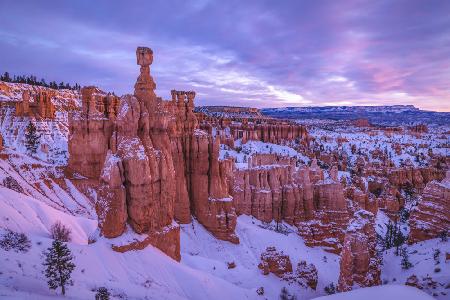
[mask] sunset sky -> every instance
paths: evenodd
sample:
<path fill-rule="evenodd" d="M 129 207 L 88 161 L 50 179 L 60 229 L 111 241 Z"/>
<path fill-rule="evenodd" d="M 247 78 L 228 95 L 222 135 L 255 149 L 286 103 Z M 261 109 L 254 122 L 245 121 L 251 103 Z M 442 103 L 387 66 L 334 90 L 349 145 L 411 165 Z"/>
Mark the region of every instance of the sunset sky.
<path fill-rule="evenodd" d="M 154 52 L 152 73 L 157 85 L 157 94 L 168 100 L 171 88 L 197 91 L 196 105 L 232 105 L 262 107 L 340 105 L 379 105 L 412 104 L 423 109 L 450 111 L 450 0 L 362 1 L 184 1 L 17 1 L 0 0 L 0 73 L 8 71 L 12 74 L 32 74 L 49 80 L 77 82 L 83 85 L 96 85 L 107 91 L 114 91 L 118 94 L 132 93 L 134 83 L 139 71 L 135 59 L 136 46 L 150 46 Z"/>

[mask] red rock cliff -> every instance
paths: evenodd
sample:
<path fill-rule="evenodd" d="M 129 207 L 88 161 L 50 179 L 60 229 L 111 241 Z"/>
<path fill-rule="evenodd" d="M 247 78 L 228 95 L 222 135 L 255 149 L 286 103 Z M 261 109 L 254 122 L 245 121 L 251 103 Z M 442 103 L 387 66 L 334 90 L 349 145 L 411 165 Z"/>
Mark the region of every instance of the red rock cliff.
<path fill-rule="evenodd" d="M 412 210 L 409 221 L 411 232 L 410 230 L 409 243 L 413 243 L 438 237 L 440 234 L 445 233 L 448 235 L 450 226 L 450 171 L 447 171 L 446 178 L 440 182 L 438 181 L 432 181 L 427 184 L 417 206 Z"/>
<path fill-rule="evenodd" d="M 380 275 L 380 262 L 376 252 L 376 235 L 374 227 L 374 214 L 364 210 L 359 210 L 354 215 L 348 226 L 345 236 L 344 245 L 341 253 L 339 281 L 338 286 L 338 291 L 349 291 L 356 285 L 362 287 L 366 287 L 381 284 Z"/>

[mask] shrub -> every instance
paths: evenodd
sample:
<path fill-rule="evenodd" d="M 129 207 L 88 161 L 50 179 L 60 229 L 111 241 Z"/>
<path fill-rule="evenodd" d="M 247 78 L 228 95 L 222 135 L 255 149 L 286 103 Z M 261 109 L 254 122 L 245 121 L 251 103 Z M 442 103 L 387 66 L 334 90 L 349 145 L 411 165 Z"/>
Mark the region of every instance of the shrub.
<path fill-rule="evenodd" d="M 442 242 L 447 242 L 448 238 L 448 236 L 447 231 L 443 231 L 439 234 L 439 238 L 440 238 Z"/>
<path fill-rule="evenodd" d="M 110 293 L 107 288 L 103 287 L 99 287 L 95 296 L 95 300 L 109 300 L 110 298 Z"/>
<path fill-rule="evenodd" d="M 264 288 L 265 287 L 259 287 L 256 291 L 258 295 L 264 295 L 264 291 L 265 293 Z"/>
<path fill-rule="evenodd" d="M 58 221 L 52 225 L 50 229 L 50 232 L 51 236 L 54 240 L 58 240 L 63 242 L 67 242 L 71 241 L 71 230 L 59 221 Z"/>
<path fill-rule="evenodd" d="M 13 178 L 14 177 L 8 176 L 3 179 L 3 186 L 10 189 L 15 191 L 19 193 L 24 193 L 24 190 L 17 181 Z"/>
<path fill-rule="evenodd" d="M 439 249 L 435 249 L 433 255 L 434 260 L 436 265 L 440 263 L 440 253 L 441 253 Z"/>
<path fill-rule="evenodd" d="M 13 249 L 17 252 L 27 252 L 31 247 L 31 243 L 27 236 L 23 233 L 18 233 L 11 230 L 7 229 L 5 234 L 3 236 L 0 241 L 0 247 L 5 250 L 8 251 L 12 249 Z"/>
<path fill-rule="evenodd" d="M 329 284 L 330 285 L 325 286 L 324 290 L 328 295 L 335 294 L 336 292 L 336 288 L 333 282 Z"/>

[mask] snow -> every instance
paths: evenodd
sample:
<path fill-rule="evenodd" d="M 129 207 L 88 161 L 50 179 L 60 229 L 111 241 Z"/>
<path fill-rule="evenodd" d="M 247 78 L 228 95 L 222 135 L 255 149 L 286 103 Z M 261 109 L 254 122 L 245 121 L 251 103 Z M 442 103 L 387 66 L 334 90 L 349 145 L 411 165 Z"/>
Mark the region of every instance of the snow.
<path fill-rule="evenodd" d="M 325 294 L 323 288 L 331 282 L 337 283 L 339 272 L 339 259 L 337 255 L 326 252 L 321 248 L 311 248 L 306 246 L 302 238 L 298 235 L 295 227 L 284 224 L 288 229 L 285 234 L 271 230 L 269 226 L 249 216 L 243 215 L 238 217 L 236 229 L 236 234 L 241 242 L 237 245 L 217 239 L 195 220 L 191 224 L 181 225 L 181 263 L 200 270 L 230 282 L 239 287 L 252 290 L 256 296 L 256 288 L 263 286 L 265 291 L 264 297 L 268 299 L 277 299 L 282 287 L 286 286 L 290 292 L 294 293 L 302 299 L 309 299 L 318 295 Z M 282 251 L 290 257 L 294 270 L 300 260 L 305 260 L 309 263 L 313 263 L 318 268 L 318 286 L 316 291 L 301 287 L 296 283 L 290 283 L 279 278 L 272 274 L 264 276 L 258 268 L 260 261 L 260 255 L 270 246 L 275 246 L 278 251 Z M 235 262 L 236 267 L 228 270 L 227 263 Z"/>
<path fill-rule="evenodd" d="M 360 128 L 346 124 L 345 126 L 334 123 L 322 126 L 317 124 L 308 127 L 308 134 L 316 139 L 312 145 L 323 154 L 337 150 L 348 157 L 350 165 L 355 165 L 357 157 L 365 156 L 369 162 L 381 162 L 375 155 L 376 150 L 388 156 L 392 161 L 396 167 L 408 164 L 415 166 L 426 166 L 431 159 L 427 149 L 432 149 L 433 154 L 437 155 L 448 156 L 449 154 L 448 142 L 450 138 L 448 133 L 449 128 L 444 126 L 432 130 L 428 133 L 424 133 L 419 136 L 397 132 L 385 134 L 384 130 Z M 361 152 L 351 153 L 352 146 L 355 146 Z M 400 145 L 400 153 L 397 153 L 394 149 L 396 145 Z"/>
<path fill-rule="evenodd" d="M 41 201 L 2 187 L 0 191 L 0 236 L 6 228 L 20 232 L 25 232 L 32 242 L 32 248 L 26 254 L 0 249 L 0 263 L 2 267 L 0 278 L 0 297 L 11 299 L 21 299 L 29 297 L 36 299 L 58 298 L 58 293 L 48 289 L 42 273 L 41 254 L 51 243 L 49 229 L 52 224 L 59 220 L 72 230 L 72 240 L 68 245 L 75 257 L 76 269 L 73 274 L 74 286 L 68 289 L 67 299 L 93 299 L 94 290 L 101 286 L 106 286 L 116 298 L 140 299 L 261 299 L 256 293 L 257 288 L 264 286 L 267 299 L 275 299 L 283 286 L 288 286 L 290 291 L 303 295 L 307 299 L 324 293 L 322 288 L 331 282 L 336 282 L 338 275 L 338 257 L 319 248 L 310 248 L 305 246 L 303 241 L 296 233 L 295 227 L 282 225 L 290 228 L 284 233 L 275 232 L 264 224 L 248 216 L 239 216 L 236 232 L 241 242 L 237 245 L 216 239 L 201 225 L 195 219 L 191 224 L 181 225 L 181 245 L 182 259 L 180 263 L 174 261 L 155 248 L 150 246 L 140 251 L 133 251 L 121 254 L 113 251 L 110 245 L 147 237 L 136 235 L 130 228 L 121 238 L 109 240 L 98 236 L 96 243 L 88 244 L 88 238 L 98 234 L 97 222 L 82 216 L 74 216 L 52 207 Z M 269 246 L 275 246 L 281 251 L 289 255 L 295 268 L 299 260 L 304 260 L 314 263 L 319 271 L 319 284 L 317 292 L 300 287 L 297 283 L 290 283 L 272 275 L 264 276 L 258 268 L 261 253 Z M 236 262 L 236 268 L 228 269 L 227 262 Z"/>
<path fill-rule="evenodd" d="M 63 177 L 63 173 L 61 169 L 38 159 L 32 158 L 26 155 L 10 150 L 7 159 L 0 159 L 0 183 L 7 177 L 13 178 L 24 190 L 25 194 L 39 200 L 56 209 L 75 215 L 82 215 L 92 219 L 96 215 L 91 201 L 76 188 L 70 180 Z"/>
<path fill-rule="evenodd" d="M 56 292 L 49 290 L 42 272 L 42 251 L 51 245 L 49 229 L 57 220 L 72 229 L 72 241 L 68 244 L 74 255 L 77 267 L 73 276 L 75 286 L 69 287 L 67 299 L 92 299 L 96 288 L 106 286 L 117 299 L 277 299 L 282 287 L 286 287 L 301 300 L 325 295 L 324 287 L 333 282 L 336 286 L 339 274 L 339 256 L 325 252 L 322 247 L 308 248 L 294 226 L 281 223 L 282 232 L 275 232 L 275 222 L 266 224 L 244 214 L 237 219 L 236 234 L 241 242 L 237 245 L 217 239 L 193 218 L 191 224 L 179 225 L 174 222 L 169 227 L 180 226 L 181 238 L 181 263 L 173 261 L 156 248 L 150 246 L 143 250 L 120 253 L 112 251 L 111 244 L 120 245 L 148 237 L 137 234 L 128 226 L 125 234 L 115 239 L 100 238 L 94 206 L 97 191 L 88 188 L 85 196 L 71 180 L 64 177 L 63 168 L 67 163 L 67 155 L 69 104 L 76 108 L 81 108 L 81 101 L 76 92 L 63 91 L 54 101 L 59 110 L 54 120 L 34 120 L 41 135 L 41 143 L 49 146 L 48 154 L 40 150 L 32 157 L 27 155 L 24 143 L 24 131 L 30 119 L 14 117 L 14 108 L 5 106 L 1 108 L 0 131 L 5 141 L 4 159 L 0 159 L 0 184 L 6 178 L 13 178 L 23 189 L 23 195 L 0 185 L 0 236 L 7 229 L 26 233 L 33 245 L 27 254 L 0 249 L 0 298 L 15 299 L 51 299 L 60 298 Z M 330 121 L 316 122 L 309 132 L 315 139 L 313 147 L 323 147 L 323 153 L 337 150 L 349 157 L 349 164 L 353 165 L 360 154 L 353 154 L 351 149 L 354 144 L 369 162 L 381 161 L 373 153 L 376 149 L 390 156 L 396 167 L 409 163 L 414 166 L 427 165 L 431 158 L 428 152 L 429 147 L 436 154 L 448 156 L 449 130 L 444 126 L 437 131 L 417 136 L 400 133 L 385 134 L 382 130 L 366 130 L 348 126 L 328 128 Z M 439 299 L 447 299 L 450 270 L 445 255 L 450 252 L 450 243 L 434 239 L 405 247 L 412 265 L 408 270 L 402 269 L 399 256 L 395 256 L 395 249 L 384 250 L 381 277 L 384 285 L 316 299 L 377 299 L 383 297 L 414 300 L 431 298 L 419 290 L 403 286 L 409 276 L 416 275 L 421 283 L 436 281 L 436 286 L 425 286 L 423 290 Z M 315 291 L 281 279 L 272 274 L 264 276 L 258 268 L 261 255 L 271 245 L 289 256 L 295 272 L 298 261 L 304 260 L 315 265 L 318 271 L 318 287 Z M 280 145 L 255 141 L 243 142 L 237 139 L 234 150 L 221 144 L 219 159 L 234 158 L 238 169 L 248 168 L 248 160 L 252 154 L 275 154 L 296 159 L 306 164 L 310 161 L 294 142 Z M 144 148 L 138 139 L 123 139 L 118 146 L 126 154 L 124 159 L 135 158 L 147 160 Z M 384 237 L 389 218 L 380 210 L 376 216 L 376 232 Z M 19 85 L 10 95 L 0 94 L 0 101 L 21 100 L 19 90 L 30 87 Z M 105 168 L 104 176 L 109 177 L 112 166 L 120 160 L 109 152 L 107 159 L 110 169 Z M 348 230 L 362 226 L 364 220 L 360 218 L 351 223 Z M 338 177 L 351 181 L 350 173 L 339 171 Z M 219 199 L 210 198 L 210 201 L 232 202 L 231 196 Z M 194 135 L 208 137 L 206 131 L 196 129 Z M 126 102 L 121 108 L 120 115 L 126 114 L 129 108 Z M 402 222 L 401 228 L 405 236 L 409 231 L 407 224 Z M 255 290 L 264 286 L 265 294 L 259 297 Z M 235 262 L 236 268 L 228 269 L 230 262 Z M 450 181 L 444 181 L 439 184 L 449 187 Z M 96 236 L 96 242 L 91 245 L 87 242 Z M 369 178 L 362 178 L 367 189 Z M 400 145 L 400 153 L 396 153 L 395 145 Z M 419 154 L 424 158 L 418 161 L 414 158 Z M 331 180 L 326 172 L 325 183 Z M 385 108 L 373 108 L 380 112 Z M 224 128 L 225 133 L 229 132 L 229 128 Z M 217 134 L 215 127 L 212 134 Z"/>
<path fill-rule="evenodd" d="M 437 282 L 436 288 L 429 287 L 425 285 L 424 290 L 431 294 L 436 293 L 435 297 L 438 299 L 448 299 L 448 295 L 443 295 L 442 292 L 449 294 L 447 286 L 450 281 L 450 268 L 448 267 L 450 261 L 446 260 L 445 253 L 450 253 L 450 242 L 443 242 L 439 239 L 433 239 L 410 245 L 405 245 L 409 260 L 412 264 L 411 268 L 407 270 L 402 269 L 401 262 L 401 256 L 395 256 L 395 248 L 390 249 L 383 253 L 383 262 L 381 278 L 383 282 L 390 284 L 404 284 L 409 276 L 415 275 L 419 278 L 420 282 L 426 281 L 428 275 L 432 280 Z M 437 248 L 440 252 L 438 263 L 434 258 L 434 253 Z M 437 272 L 436 268 L 440 270 Z"/>
<path fill-rule="evenodd" d="M 365 299 L 363 300 L 397 299 L 420 300 L 434 299 L 434 298 L 419 290 L 413 287 L 406 286 L 402 285 L 386 285 L 382 286 L 363 288 L 347 292 L 335 294 L 327 296 L 322 297 L 314 298 L 314 300 L 358 300 Z"/>
<path fill-rule="evenodd" d="M 232 149 L 226 145 L 222 144 L 220 149 L 219 156 L 221 160 L 231 157 L 235 159 L 236 167 L 239 169 L 244 169 L 248 168 L 248 160 L 252 155 L 259 154 L 275 154 L 279 156 L 288 157 L 293 157 L 304 163 L 308 163 L 310 159 L 304 155 L 300 153 L 293 148 L 286 145 L 281 145 L 270 143 L 258 141 L 248 141 L 242 145 L 242 141 L 240 139 L 235 141 L 235 149 L 239 149 L 239 151 Z"/>
<path fill-rule="evenodd" d="M 10 149 L 22 153 L 26 153 L 25 140 L 25 136 L 26 128 L 30 121 L 34 123 L 37 129 L 38 134 L 40 134 L 40 145 L 37 150 L 35 157 L 41 160 L 60 166 L 67 164 L 68 156 L 68 137 L 69 133 L 68 122 L 69 114 L 75 108 L 81 108 L 81 100 L 78 92 L 69 90 L 58 90 L 56 96 L 52 101 L 57 111 L 54 119 L 38 119 L 27 117 L 15 117 L 15 107 L 5 106 L 0 109 L 0 133 L 4 140 L 4 145 Z M 12 89 L 9 93 L 0 92 L 3 102 L 22 101 L 22 92 L 25 90 L 34 90 L 38 87 L 31 86 L 27 84 L 4 83 Z M 48 148 L 48 154 L 40 148 L 45 144 Z"/>
<path fill-rule="evenodd" d="M 50 238 L 49 229 L 56 221 L 60 221 L 65 225 L 71 228 L 73 241 L 79 244 L 87 244 L 89 234 L 97 228 L 97 221 L 66 214 L 37 200 L 3 187 L 0 187 L 0 209 L 1 213 L 0 224 L 0 228 L 7 228 L 19 232 L 25 232 L 34 236 Z"/>
<path fill-rule="evenodd" d="M 0 187 L 0 236 L 4 232 L 3 228 L 26 233 L 32 242 L 32 246 L 28 253 L 19 253 L 0 249 L 0 263 L 2 267 L 0 275 L 0 296 L 9 299 L 21 299 L 31 297 L 35 299 L 52 299 L 59 298 L 57 292 L 49 290 L 42 272 L 42 251 L 49 247 L 51 243 L 49 229 L 52 224 L 59 220 L 72 229 L 72 241 L 68 244 L 75 258 L 76 269 L 73 275 L 75 286 L 69 287 L 67 299 L 94 299 L 94 290 L 100 286 L 107 286 L 114 296 L 130 299 L 212 299 L 255 299 L 257 295 L 250 291 L 236 286 L 224 280 L 174 261 L 155 248 L 149 247 L 141 251 L 133 251 L 122 254 L 112 251 L 109 240 L 101 238 L 94 244 L 88 244 L 88 237 L 97 231 L 97 222 L 83 217 L 76 217 L 57 210 L 40 201 L 5 188 Z"/>

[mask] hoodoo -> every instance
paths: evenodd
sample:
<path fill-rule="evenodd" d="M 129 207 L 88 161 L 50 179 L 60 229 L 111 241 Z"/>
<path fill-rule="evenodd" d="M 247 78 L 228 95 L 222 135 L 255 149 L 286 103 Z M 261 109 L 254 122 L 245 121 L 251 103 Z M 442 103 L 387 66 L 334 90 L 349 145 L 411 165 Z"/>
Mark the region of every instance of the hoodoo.
<path fill-rule="evenodd" d="M 156 85 L 150 73 L 150 66 L 153 61 L 153 51 L 146 47 L 138 47 L 136 53 L 137 63 L 140 67 L 140 73 L 136 82 L 134 95 L 126 95 L 119 98 L 105 93 L 94 87 L 89 87 L 82 90 L 83 102 L 83 113 L 73 116 L 70 120 L 70 131 L 69 146 L 70 158 L 67 171 L 99 182 L 99 191 L 96 206 L 101 234 L 109 238 L 120 236 L 126 229 L 128 223 L 133 231 L 140 234 L 148 234 L 147 238 L 139 243 L 134 243 L 113 247 L 119 251 L 123 251 L 142 248 L 149 244 L 156 246 L 175 259 L 180 260 L 180 247 L 179 226 L 175 221 L 182 223 L 189 223 L 192 215 L 218 238 L 238 244 L 238 239 L 234 233 L 236 222 L 236 215 L 229 187 L 233 165 L 233 161 L 219 161 L 219 150 L 220 140 L 199 129 L 197 118 L 193 112 L 195 92 L 172 91 L 173 98 L 169 101 L 165 101 L 155 95 Z"/>

